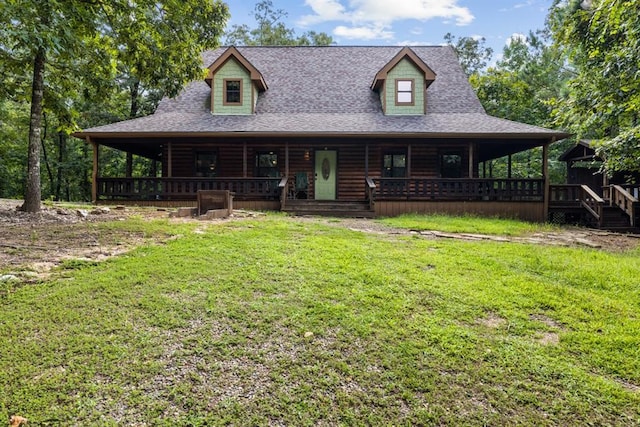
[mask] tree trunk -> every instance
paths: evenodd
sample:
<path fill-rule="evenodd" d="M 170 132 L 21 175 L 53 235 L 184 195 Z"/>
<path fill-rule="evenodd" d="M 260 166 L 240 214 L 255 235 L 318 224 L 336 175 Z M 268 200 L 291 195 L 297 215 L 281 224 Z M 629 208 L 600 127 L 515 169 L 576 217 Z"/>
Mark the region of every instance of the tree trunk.
<path fill-rule="evenodd" d="M 40 158 L 41 130 L 44 90 L 45 54 L 44 48 L 40 47 L 37 51 L 34 60 L 31 106 L 28 151 L 28 163 L 27 178 L 25 196 L 25 201 L 22 207 L 23 211 L 32 213 L 39 212 L 41 208 Z"/>

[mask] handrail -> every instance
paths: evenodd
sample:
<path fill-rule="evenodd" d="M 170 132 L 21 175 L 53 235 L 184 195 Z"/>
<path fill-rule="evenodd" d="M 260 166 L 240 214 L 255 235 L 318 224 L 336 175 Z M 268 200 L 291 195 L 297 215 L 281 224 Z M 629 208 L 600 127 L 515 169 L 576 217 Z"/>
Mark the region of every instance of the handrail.
<path fill-rule="evenodd" d="M 374 208 L 375 200 L 375 195 L 376 185 L 372 178 L 367 177 L 366 179 L 365 177 L 366 193 L 366 197 L 369 202 L 369 208 L 372 209 Z"/>
<path fill-rule="evenodd" d="M 582 206 L 598 221 L 598 225 L 602 227 L 603 212 L 605 201 L 597 194 L 587 185 L 580 185 L 580 201 Z"/>
<path fill-rule="evenodd" d="M 636 207 L 638 203 L 638 199 L 632 195 L 621 186 L 619 185 L 611 185 L 612 192 L 611 197 L 611 203 L 615 205 L 621 209 L 629 216 L 630 220 L 630 224 L 633 228 L 635 226 L 636 218 Z"/>
<path fill-rule="evenodd" d="M 287 176 L 283 176 L 278 185 L 278 186 L 280 190 L 280 198 L 281 210 L 284 210 L 286 202 L 287 194 L 288 178 Z"/>

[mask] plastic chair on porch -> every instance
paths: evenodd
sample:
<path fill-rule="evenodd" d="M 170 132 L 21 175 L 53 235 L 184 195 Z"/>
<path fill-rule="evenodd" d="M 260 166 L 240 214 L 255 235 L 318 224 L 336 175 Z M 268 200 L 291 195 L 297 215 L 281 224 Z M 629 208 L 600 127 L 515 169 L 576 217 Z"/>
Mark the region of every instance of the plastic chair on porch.
<path fill-rule="evenodd" d="M 295 199 L 306 199 L 308 196 L 308 189 L 309 185 L 308 176 L 306 172 L 297 172 L 295 175 L 294 190 L 293 194 Z"/>

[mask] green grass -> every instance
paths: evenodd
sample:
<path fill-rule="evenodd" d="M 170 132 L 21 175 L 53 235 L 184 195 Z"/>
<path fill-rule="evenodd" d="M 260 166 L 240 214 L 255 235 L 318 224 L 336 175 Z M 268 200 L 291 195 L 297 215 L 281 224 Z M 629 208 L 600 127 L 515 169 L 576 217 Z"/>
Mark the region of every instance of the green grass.
<path fill-rule="evenodd" d="M 398 217 L 386 218 L 380 221 L 388 225 L 420 231 L 429 230 L 433 230 L 456 233 L 474 233 L 479 234 L 517 236 L 528 234 L 538 231 L 553 231 L 558 228 L 549 224 L 542 224 L 519 221 L 515 219 L 495 218 L 485 218 L 472 215 L 456 216 L 451 216 L 435 214 L 426 216 L 418 214 L 406 214 Z"/>
<path fill-rule="evenodd" d="M 269 215 L 263 219 L 201 225 L 132 221 L 110 224 L 149 233 L 165 232 L 182 236 L 161 245 L 148 245 L 103 263 L 65 262 L 58 279 L 20 288 L 3 298 L 0 322 L 0 411 L 29 417 L 35 425 L 194 425 L 637 425 L 640 421 L 640 261 L 640 251 L 614 255 L 601 251 L 502 243 L 429 240 L 416 236 L 382 236 L 346 230 L 337 224 L 322 225 Z"/>

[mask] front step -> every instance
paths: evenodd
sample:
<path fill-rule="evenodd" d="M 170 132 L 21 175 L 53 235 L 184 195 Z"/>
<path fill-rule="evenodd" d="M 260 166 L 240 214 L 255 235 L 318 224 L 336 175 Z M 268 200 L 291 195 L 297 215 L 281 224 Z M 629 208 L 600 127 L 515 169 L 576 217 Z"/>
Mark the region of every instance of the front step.
<path fill-rule="evenodd" d="M 628 233 L 636 233 L 640 232 L 639 227 L 631 227 L 629 217 L 623 211 L 616 207 L 609 206 L 605 206 L 603 212 L 602 225 L 599 229 L 604 229 L 610 231 Z"/>
<path fill-rule="evenodd" d="M 319 216 L 340 217 L 363 218 L 371 218 L 375 217 L 375 212 L 369 208 L 369 202 L 361 201 L 346 201 L 324 200 L 287 200 L 283 211 L 291 215 L 300 216 Z"/>

